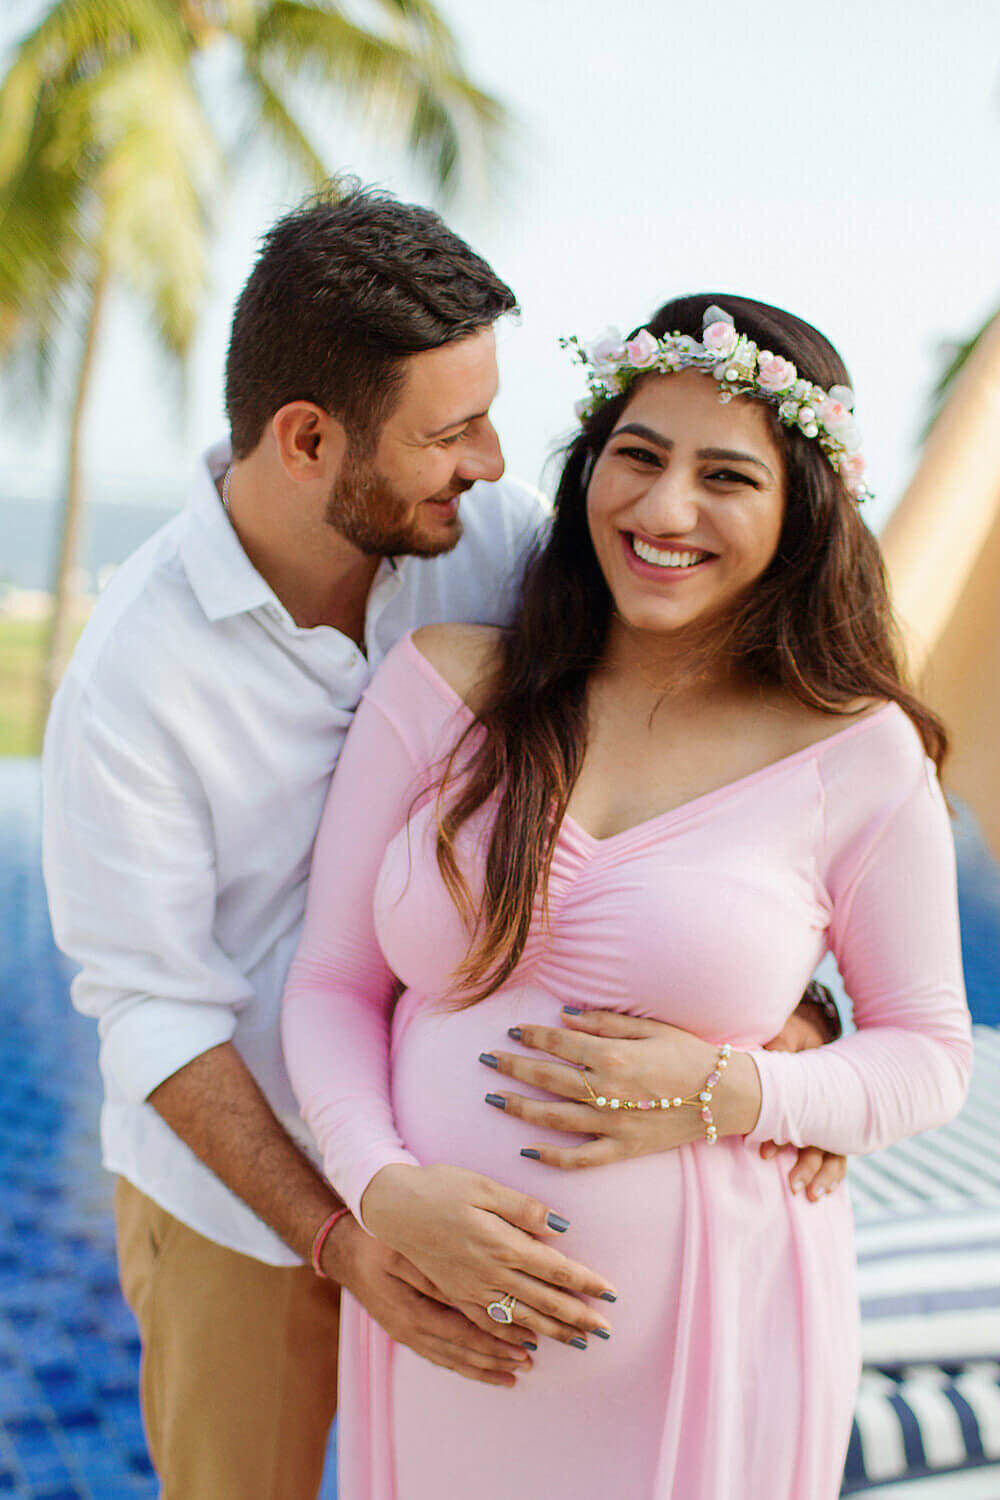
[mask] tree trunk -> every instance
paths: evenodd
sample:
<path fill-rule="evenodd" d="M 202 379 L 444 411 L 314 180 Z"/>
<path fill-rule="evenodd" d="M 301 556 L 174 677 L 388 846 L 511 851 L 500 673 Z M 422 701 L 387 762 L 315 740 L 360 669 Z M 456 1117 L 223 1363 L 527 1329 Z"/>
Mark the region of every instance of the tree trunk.
<path fill-rule="evenodd" d="M 52 700 L 70 655 L 77 595 L 76 582 L 84 506 L 82 463 L 83 422 L 93 368 L 98 332 L 108 280 L 108 265 L 102 256 L 95 270 L 90 306 L 78 370 L 68 435 L 65 487 L 52 585 L 53 604 L 41 684 L 40 732 L 44 730 Z"/>

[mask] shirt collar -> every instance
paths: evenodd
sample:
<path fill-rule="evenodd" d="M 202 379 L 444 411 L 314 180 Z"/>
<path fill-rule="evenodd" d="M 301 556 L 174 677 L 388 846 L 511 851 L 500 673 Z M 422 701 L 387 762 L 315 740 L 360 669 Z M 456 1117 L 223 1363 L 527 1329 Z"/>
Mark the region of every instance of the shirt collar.
<path fill-rule="evenodd" d="M 193 478 L 186 512 L 187 522 L 180 544 L 181 558 L 191 586 L 207 618 L 213 622 L 269 605 L 293 628 L 297 628 L 283 605 L 247 557 L 219 496 L 217 486 L 232 458 L 229 441 L 221 441 L 204 452 Z M 416 558 L 403 556 L 384 558 L 371 587 L 365 634 L 370 634 L 381 608 L 398 590 Z"/>
<path fill-rule="evenodd" d="M 191 487 L 186 515 L 187 521 L 180 543 L 181 558 L 193 591 L 209 620 L 216 621 L 269 604 L 282 608 L 269 586 L 253 566 L 242 547 L 219 496 L 216 484 L 230 462 L 231 452 L 228 442 L 221 442 L 208 450 L 200 461 Z"/>

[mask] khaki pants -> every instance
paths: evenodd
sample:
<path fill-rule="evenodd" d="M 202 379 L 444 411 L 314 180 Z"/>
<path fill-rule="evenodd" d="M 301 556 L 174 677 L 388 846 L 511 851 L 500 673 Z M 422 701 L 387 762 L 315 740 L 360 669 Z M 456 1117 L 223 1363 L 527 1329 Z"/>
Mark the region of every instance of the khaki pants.
<path fill-rule="evenodd" d="M 316 1277 L 309 1267 L 275 1268 L 215 1244 L 179 1222 L 124 1179 L 118 1178 L 115 1200 L 120 1278 L 125 1297 L 138 1321 L 142 1344 L 140 1387 L 143 1416 L 152 1462 L 162 1483 L 161 1500 L 316 1500 L 329 1430 L 336 1409 L 339 1288 Z"/>

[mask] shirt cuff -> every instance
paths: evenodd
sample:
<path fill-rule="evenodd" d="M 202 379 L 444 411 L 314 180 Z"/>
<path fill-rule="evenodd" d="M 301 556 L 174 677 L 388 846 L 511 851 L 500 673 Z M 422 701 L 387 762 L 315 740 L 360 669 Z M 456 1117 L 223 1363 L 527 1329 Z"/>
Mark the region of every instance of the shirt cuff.
<path fill-rule="evenodd" d="M 232 1039 L 236 1025 L 235 1013 L 229 1007 L 201 1002 L 189 1003 L 150 998 L 138 1001 L 114 1020 L 102 1038 L 100 1056 L 102 1072 L 131 1104 L 144 1102 L 156 1087 L 203 1053 Z"/>

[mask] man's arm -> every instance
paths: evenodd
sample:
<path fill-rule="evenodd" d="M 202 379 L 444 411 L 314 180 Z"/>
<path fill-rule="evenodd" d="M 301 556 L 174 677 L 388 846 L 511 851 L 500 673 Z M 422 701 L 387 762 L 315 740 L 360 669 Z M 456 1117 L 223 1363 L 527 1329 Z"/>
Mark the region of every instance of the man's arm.
<path fill-rule="evenodd" d="M 237 1010 L 250 995 L 248 980 L 214 938 L 216 882 L 211 816 L 181 757 L 176 767 L 162 763 L 144 700 L 98 704 L 71 675 L 59 690 L 50 719 L 43 760 L 44 810 L 43 861 L 54 931 L 60 947 L 81 967 L 73 986 L 73 1004 L 101 1026 L 101 1066 L 120 1096 L 138 1105 L 149 1098 L 169 1126 L 223 1182 L 298 1253 L 308 1257 L 314 1234 L 338 1203 L 334 1194 L 280 1125 L 231 1041 Z M 394 1338 L 439 1363 L 493 1383 L 510 1385 L 511 1347 L 423 1294 L 428 1284 L 399 1257 L 390 1255 L 345 1217 L 327 1238 L 323 1269 L 350 1289 Z"/>
<path fill-rule="evenodd" d="M 173 1132 L 307 1264 L 316 1231 L 340 1204 L 336 1194 L 282 1127 L 234 1046 L 228 1042 L 201 1054 L 159 1085 L 148 1099 Z M 514 1371 L 531 1366 L 520 1341 L 508 1342 L 477 1329 L 464 1315 L 433 1300 L 434 1289 L 406 1260 L 381 1246 L 346 1214 L 327 1236 L 320 1259 L 323 1270 L 330 1279 L 347 1287 L 392 1337 L 437 1364 L 486 1383 L 511 1385 Z"/>

